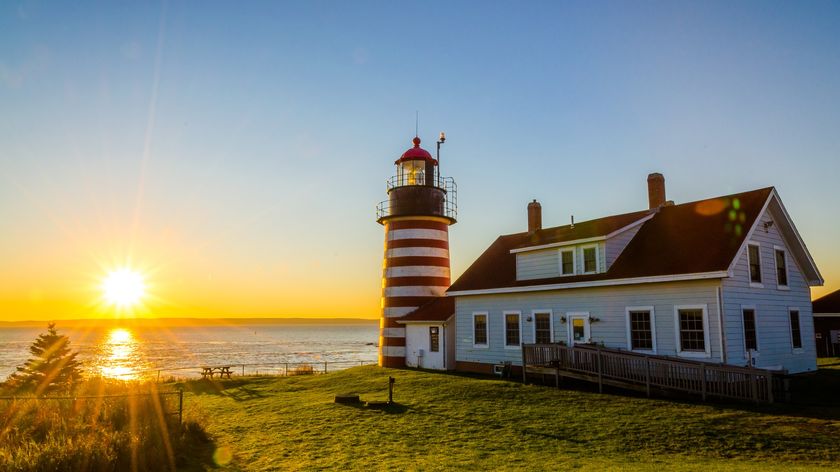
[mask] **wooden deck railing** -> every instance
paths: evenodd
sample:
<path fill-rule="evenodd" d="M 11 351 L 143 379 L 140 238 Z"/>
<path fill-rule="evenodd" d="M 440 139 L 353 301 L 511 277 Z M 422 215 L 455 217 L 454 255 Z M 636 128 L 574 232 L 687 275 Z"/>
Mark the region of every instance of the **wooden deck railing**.
<path fill-rule="evenodd" d="M 649 355 L 594 346 L 577 345 L 573 347 L 556 344 L 530 344 L 522 346 L 523 380 L 527 381 L 527 373 L 553 373 L 559 377 L 566 376 L 597 382 L 601 391 L 604 384 L 645 391 L 649 396 L 652 389 L 698 394 L 704 401 L 709 397 L 737 400 L 770 403 L 774 402 L 774 381 L 780 380 L 780 373 L 767 370 L 707 363 L 664 356 Z"/>

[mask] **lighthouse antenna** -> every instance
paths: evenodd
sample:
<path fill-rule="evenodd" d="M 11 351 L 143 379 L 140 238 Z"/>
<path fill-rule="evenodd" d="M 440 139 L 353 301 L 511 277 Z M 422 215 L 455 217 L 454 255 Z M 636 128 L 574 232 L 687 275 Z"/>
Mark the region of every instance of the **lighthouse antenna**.
<path fill-rule="evenodd" d="M 442 144 L 446 141 L 445 132 L 441 131 L 437 145 L 436 158 L 438 162 L 438 180 L 440 177 L 440 150 L 441 144 Z"/>

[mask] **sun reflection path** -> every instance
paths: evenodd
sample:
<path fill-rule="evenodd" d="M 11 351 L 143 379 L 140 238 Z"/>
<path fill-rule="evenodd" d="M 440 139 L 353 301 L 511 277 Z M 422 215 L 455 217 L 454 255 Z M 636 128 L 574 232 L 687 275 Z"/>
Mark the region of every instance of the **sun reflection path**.
<path fill-rule="evenodd" d="M 99 369 L 102 376 L 112 378 L 123 380 L 136 380 L 140 378 L 136 368 L 139 367 L 140 356 L 138 343 L 131 331 L 123 328 L 115 328 L 109 332 L 107 339 L 103 340 L 102 351 L 103 356 L 100 361 Z"/>

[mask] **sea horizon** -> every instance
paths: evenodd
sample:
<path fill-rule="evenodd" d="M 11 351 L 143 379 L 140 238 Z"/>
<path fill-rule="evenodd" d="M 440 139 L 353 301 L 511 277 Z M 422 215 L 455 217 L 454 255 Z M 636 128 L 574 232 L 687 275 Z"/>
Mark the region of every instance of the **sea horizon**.
<path fill-rule="evenodd" d="M 166 327 L 195 326 L 254 325 L 276 325 L 280 324 L 301 325 L 357 325 L 378 324 L 379 318 L 339 317 L 261 317 L 257 316 L 227 317 L 182 316 L 176 317 L 145 317 L 103 318 L 92 317 L 88 318 L 53 319 L 35 320 L 30 319 L 22 320 L 0 320 L 0 328 L 23 327 L 45 327 L 50 323 L 55 323 L 58 329 L 84 327 L 134 327 L 153 328 L 157 326 Z"/>

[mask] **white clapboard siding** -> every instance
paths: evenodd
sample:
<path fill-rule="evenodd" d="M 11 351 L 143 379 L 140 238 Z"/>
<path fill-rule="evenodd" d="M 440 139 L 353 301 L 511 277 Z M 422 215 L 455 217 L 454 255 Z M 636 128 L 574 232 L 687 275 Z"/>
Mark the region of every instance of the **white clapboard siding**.
<path fill-rule="evenodd" d="M 556 247 L 548 249 L 517 253 L 516 257 L 517 280 L 529 280 L 559 276 L 559 251 Z"/>
<path fill-rule="evenodd" d="M 626 306 L 654 306 L 657 352 L 663 355 L 676 355 L 674 305 L 703 304 L 707 306 L 711 355 L 709 361 L 720 362 L 719 321 L 717 306 L 717 288 L 721 285 L 718 280 L 675 282 L 613 287 L 602 287 L 523 293 L 458 297 L 456 306 L 457 320 L 457 360 L 464 362 L 498 363 L 506 360 L 521 366 L 521 349 L 506 349 L 504 345 L 504 312 L 514 310 L 522 311 L 522 340 L 526 343 L 534 343 L 533 323 L 526 320 L 533 310 L 552 310 L 555 340 L 568 341 L 567 323 L 561 323 L 561 317 L 570 312 L 587 312 L 601 321 L 591 324 L 591 336 L 593 341 L 604 342 L 607 347 L 627 349 Z M 488 312 L 489 348 L 473 348 L 473 330 L 472 321 L 474 312 Z"/>
<path fill-rule="evenodd" d="M 761 218 L 749 241 L 759 243 L 761 263 L 763 288 L 754 287 L 750 285 L 747 247 L 740 253 L 733 271 L 733 277 L 723 280 L 722 298 L 724 306 L 728 363 L 746 362 L 744 344 L 742 306 L 755 306 L 759 353 L 756 362 L 756 366 L 769 368 L 781 366 L 792 373 L 816 370 L 816 357 L 810 289 L 778 229 L 772 214 L 769 209 Z M 777 285 L 774 246 L 784 247 L 786 251 L 789 290 L 780 290 Z M 799 309 L 802 349 L 795 352 L 792 348 L 788 310 L 791 306 Z"/>

